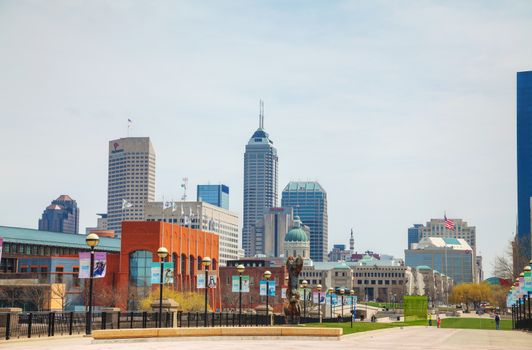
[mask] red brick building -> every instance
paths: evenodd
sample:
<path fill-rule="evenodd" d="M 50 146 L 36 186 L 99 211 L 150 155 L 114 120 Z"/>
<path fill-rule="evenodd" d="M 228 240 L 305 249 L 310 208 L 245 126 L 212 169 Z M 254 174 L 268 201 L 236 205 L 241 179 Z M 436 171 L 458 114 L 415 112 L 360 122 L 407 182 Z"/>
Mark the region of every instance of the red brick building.
<path fill-rule="evenodd" d="M 242 293 L 242 306 L 243 310 L 255 309 L 258 305 L 265 305 L 266 301 L 266 296 L 260 296 L 260 288 L 259 283 L 263 278 L 264 271 L 271 271 L 270 281 L 275 282 L 275 297 L 269 297 L 269 305 L 274 308 L 274 312 L 278 313 L 282 312 L 284 299 L 281 298 L 282 288 L 286 288 L 285 277 L 287 274 L 285 266 L 278 261 L 253 258 L 247 258 L 247 259 L 228 261 L 227 266 L 221 267 L 219 271 L 222 309 L 225 311 L 238 310 L 239 304 L 239 292 L 232 292 L 232 276 L 239 276 L 236 266 L 239 264 L 245 265 L 245 269 L 242 276 L 250 276 L 250 293 Z"/>
<path fill-rule="evenodd" d="M 151 285 L 151 263 L 160 261 L 156 253 L 159 247 L 167 247 L 169 254 L 167 261 L 174 261 L 174 289 L 181 291 L 198 291 L 196 287 L 198 273 L 204 273 L 202 262 L 203 258 L 209 256 L 212 262 L 209 271 L 218 271 L 219 253 L 219 238 L 216 234 L 162 222 L 128 221 L 122 223 L 121 247 L 116 285 L 118 292 L 122 297 L 121 309 L 132 308 L 132 300 L 135 294 L 147 294 L 151 288 L 158 288 L 158 285 Z M 210 289 L 208 294 L 212 309 L 220 308 L 220 289 Z"/>

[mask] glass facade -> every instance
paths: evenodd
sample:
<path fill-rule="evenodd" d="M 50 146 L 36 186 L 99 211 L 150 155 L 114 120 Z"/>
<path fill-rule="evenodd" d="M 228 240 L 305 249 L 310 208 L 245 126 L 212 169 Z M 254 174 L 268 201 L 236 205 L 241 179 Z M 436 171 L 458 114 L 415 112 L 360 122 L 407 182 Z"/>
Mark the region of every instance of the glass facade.
<path fill-rule="evenodd" d="M 293 208 L 293 216 L 299 216 L 303 224 L 309 227 L 310 231 L 310 256 L 313 261 L 326 261 L 328 250 L 328 225 L 327 202 L 327 194 L 318 182 L 290 182 L 285 188 L 282 193 L 281 206 L 285 208 Z"/>
<path fill-rule="evenodd" d="M 524 248 L 523 252 L 527 255 L 526 260 L 531 260 L 531 227 L 530 204 L 532 193 L 532 71 L 517 72 L 517 182 L 518 216 L 518 223 L 517 236 Z"/>
<path fill-rule="evenodd" d="M 421 235 L 420 232 L 420 227 L 424 226 L 421 224 L 414 224 L 414 226 L 409 228 L 408 229 L 408 244 L 407 249 L 409 249 L 411 248 L 411 244 L 416 243 L 418 243 Z"/>
<path fill-rule="evenodd" d="M 135 288 L 137 295 L 144 296 L 148 294 L 151 286 L 151 267 L 153 258 L 153 254 L 149 251 L 135 251 L 129 255 L 129 284 L 130 288 Z"/>
<path fill-rule="evenodd" d="M 455 284 L 464 283 L 469 283 L 473 282 L 473 256 L 471 251 L 455 251 L 442 249 L 440 250 L 431 250 L 427 251 L 423 250 L 405 250 L 405 263 L 406 265 L 414 268 L 425 265 L 430 267 L 432 269 L 445 274 L 453 279 Z"/>
<path fill-rule="evenodd" d="M 229 187 L 225 185 L 197 185 L 197 201 L 201 201 L 229 210 Z"/>

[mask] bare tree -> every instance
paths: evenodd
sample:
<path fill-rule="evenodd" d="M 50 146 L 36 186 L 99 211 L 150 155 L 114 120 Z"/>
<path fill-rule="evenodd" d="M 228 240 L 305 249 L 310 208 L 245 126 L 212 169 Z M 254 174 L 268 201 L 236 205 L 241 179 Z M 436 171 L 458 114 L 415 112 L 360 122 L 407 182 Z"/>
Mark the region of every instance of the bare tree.
<path fill-rule="evenodd" d="M 4 302 L 7 306 L 11 307 L 15 307 L 15 302 L 19 300 L 20 298 L 20 289 L 16 287 L 12 286 L 0 286 L 0 300 Z"/>
<path fill-rule="evenodd" d="M 44 309 L 50 309 L 49 301 L 50 303 L 50 290 L 44 285 L 29 285 L 20 287 L 21 293 L 21 299 L 28 301 L 35 305 L 37 311 L 41 311 Z"/>

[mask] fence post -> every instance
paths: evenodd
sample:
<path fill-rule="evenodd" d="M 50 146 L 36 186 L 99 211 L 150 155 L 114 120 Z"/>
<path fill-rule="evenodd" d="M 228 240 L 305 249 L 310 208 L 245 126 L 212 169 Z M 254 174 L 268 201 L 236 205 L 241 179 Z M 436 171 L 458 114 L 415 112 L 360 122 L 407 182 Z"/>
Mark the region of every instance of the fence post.
<path fill-rule="evenodd" d="M 121 317 L 121 311 L 118 312 L 117 325 L 117 329 L 120 329 Z"/>
<path fill-rule="evenodd" d="M 199 312 L 197 312 L 196 315 L 196 327 L 199 327 Z"/>
<path fill-rule="evenodd" d="M 54 336 L 55 334 L 55 312 L 51 312 L 51 336 Z"/>
<path fill-rule="evenodd" d="M 30 312 L 28 316 L 28 332 L 27 337 L 31 339 L 32 329 L 33 313 Z"/>
<path fill-rule="evenodd" d="M 134 328 L 133 327 L 133 317 L 134 315 L 132 310 L 130 313 L 130 329 Z"/>
<path fill-rule="evenodd" d="M 52 333 L 51 332 L 51 326 L 52 322 L 51 319 L 52 313 L 50 313 L 52 312 L 48 313 L 48 337 L 50 337 Z"/>
<path fill-rule="evenodd" d="M 102 312 L 101 315 L 101 329 L 104 330 L 106 329 L 107 318 L 107 314 L 106 312 Z"/>
<path fill-rule="evenodd" d="M 215 314 L 216 313 L 212 312 L 212 327 L 216 326 L 215 325 Z"/>
<path fill-rule="evenodd" d="M 147 324 L 147 313 L 145 310 L 142 314 L 142 328 L 146 328 Z"/>
<path fill-rule="evenodd" d="M 69 335 L 72 335 L 73 333 L 73 322 L 74 312 L 70 312 L 69 315 Z"/>
<path fill-rule="evenodd" d="M 6 318 L 6 328 L 5 339 L 8 340 L 10 339 L 11 323 L 11 313 L 7 313 Z"/>
<path fill-rule="evenodd" d="M 187 321 L 188 327 L 190 327 L 190 320 L 191 314 L 192 313 L 188 312 Z"/>

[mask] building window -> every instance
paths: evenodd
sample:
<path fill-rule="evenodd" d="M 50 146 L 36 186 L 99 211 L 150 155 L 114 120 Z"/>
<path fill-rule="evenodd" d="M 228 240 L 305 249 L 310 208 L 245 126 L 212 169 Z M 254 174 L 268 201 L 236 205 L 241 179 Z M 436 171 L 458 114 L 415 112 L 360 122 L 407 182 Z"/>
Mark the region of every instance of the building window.
<path fill-rule="evenodd" d="M 135 289 L 132 292 L 136 294 L 136 297 L 144 297 L 148 293 L 151 286 L 151 266 L 153 258 L 153 254 L 149 251 L 136 251 L 129 254 L 129 282 L 130 286 Z"/>
<path fill-rule="evenodd" d="M 56 283 L 63 283 L 63 276 L 64 268 L 62 266 L 58 266 L 55 268 L 56 278 Z"/>
<path fill-rule="evenodd" d="M 80 285 L 80 281 L 78 275 L 79 277 L 79 268 L 78 266 L 74 266 L 73 269 L 73 286 L 75 287 L 79 287 Z"/>

